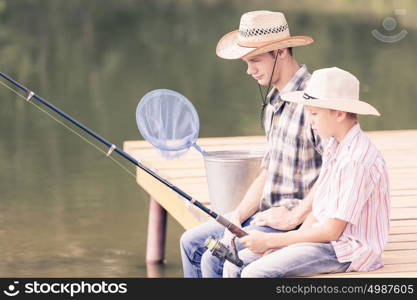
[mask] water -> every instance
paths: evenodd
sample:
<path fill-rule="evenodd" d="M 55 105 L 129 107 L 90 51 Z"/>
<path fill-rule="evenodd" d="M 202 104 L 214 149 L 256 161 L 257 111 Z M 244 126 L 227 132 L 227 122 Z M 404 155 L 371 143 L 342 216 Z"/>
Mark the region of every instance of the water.
<path fill-rule="evenodd" d="M 200 137 L 219 136 L 262 135 L 259 119 L 260 99 L 255 82 L 245 75 L 246 66 L 241 61 L 225 61 L 216 57 L 214 51 L 218 39 L 225 33 L 236 28 L 241 14 L 250 9 L 285 10 L 292 34 L 313 35 L 315 44 L 294 50 L 298 62 L 307 64 L 310 70 L 324 67 L 337 66 L 349 70 L 361 80 L 361 98 L 376 106 L 383 116 L 379 118 L 367 117 L 360 119 L 364 130 L 417 129 L 415 101 L 417 90 L 414 73 L 417 65 L 415 24 L 409 21 L 416 14 L 417 9 L 412 1 L 395 2 L 408 13 L 404 16 L 396 16 L 393 8 L 371 5 L 364 9 L 358 1 L 352 8 L 349 1 L 340 1 L 322 12 L 309 0 L 303 5 L 273 1 L 128 1 L 0 0 L 0 70 L 12 76 L 108 140 L 121 147 L 124 140 L 142 139 L 136 128 L 135 111 L 138 100 L 148 91 L 158 88 L 173 89 L 183 94 L 195 105 L 200 117 Z M 137 277 L 154 276 L 177 277 L 182 275 L 178 241 L 183 230 L 173 218 L 168 220 L 166 264 L 161 270 L 147 269 L 145 263 L 148 197 L 131 176 L 86 143 L 4 88 L 0 86 L 0 254 L 0 277 L 33 276 L 64 277 Z M 396 34 L 406 22 L 407 37 L 396 43 L 384 43 L 374 38 L 370 32 L 376 28 L 385 33 L 382 22 L 387 16 L 395 16 L 399 21 Z M 120 160 L 129 170 L 134 171 L 132 166 Z"/>

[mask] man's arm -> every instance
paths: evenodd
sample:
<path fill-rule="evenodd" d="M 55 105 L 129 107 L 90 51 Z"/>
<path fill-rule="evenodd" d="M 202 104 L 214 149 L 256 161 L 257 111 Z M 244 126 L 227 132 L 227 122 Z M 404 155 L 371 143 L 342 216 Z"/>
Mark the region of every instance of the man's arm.
<path fill-rule="evenodd" d="M 232 213 L 231 217 L 228 218 L 230 222 L 240 227 L 242 223 L 256 212 L 258 211 L 263 190 L 265 183 L 266 173 L 266 169 L 262 168 L 260 173 L 253 182 L 248 189 L 244 197 Z M 227 242 L 233 238 L 233 234 L 228 230 L 226 230 L 223 237 L 223 242 L 227 243 Z"/>

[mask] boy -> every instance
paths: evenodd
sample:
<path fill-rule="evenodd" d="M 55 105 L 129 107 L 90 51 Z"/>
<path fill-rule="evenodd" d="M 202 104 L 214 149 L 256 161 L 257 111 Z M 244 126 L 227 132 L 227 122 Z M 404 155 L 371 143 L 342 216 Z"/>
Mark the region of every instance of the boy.
<path fill-rule="evenodd" d="M 312 211 L 299 230 L 283 233 L 271 233 L 267 235 L 259 231 L 250 231 L 248 235 L 239 240 L 246 248 L 238 253 L 245 264 L 241 269 L 226 261 L 224 267 L 224 277 L 271 277 L 310 276 L 314 274 L 358 271 L 371 271 L 383 266 L 381 255 L 389 234 L 389 183 L 385 162 L 381 154 L 359 127 L 356 114 L 380 115 L 371 105 L 359 100 L 359 82 L 352 74 L 338 68 L 328 68 L 315 71 L 307 85 L 305 92 L 291 92 L 281 96 L 284 101 L 304 104 L 313 130 L 323 139 L 330 139 L 323 154 L 323 165 L 318 179 L 311 193 L 313 198 Z"/>

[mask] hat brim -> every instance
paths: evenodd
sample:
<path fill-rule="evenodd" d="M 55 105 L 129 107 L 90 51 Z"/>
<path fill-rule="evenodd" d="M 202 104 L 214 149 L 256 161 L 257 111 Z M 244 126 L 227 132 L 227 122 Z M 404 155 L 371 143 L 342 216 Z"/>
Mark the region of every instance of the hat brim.
<path fill-rule="evenodd" d="M 292 92 L 286 93 L 280 96 L 282 100 L 293 103 L 302 104 L 306 106 L 310 106 L 329 109 L 338 110 L 353 113 L 364 115 L 373 115 L 380 116 L 380 113 L 371 105 L 366 102 L 360 100 L 342 99 L 307 99 L 303 98 L 304 92 L 302 91 Z"/>
<path fill-rule="evenodd" d="M 259 47 L 244 47 L 239 45 L 237 39 L 240 30 L 236 30 L 227 34 L 220 39 L 217 45 L 216 50 L 216 54 L 220 57 L 224 59 L 239 59 L 247 56 L 247 57 L 256 55 L 279 49 L 293 47 L 304 46 L 312 43 L 313 39 L 308 36 L 290 36 L 283 39 L 277 40 Z"/>

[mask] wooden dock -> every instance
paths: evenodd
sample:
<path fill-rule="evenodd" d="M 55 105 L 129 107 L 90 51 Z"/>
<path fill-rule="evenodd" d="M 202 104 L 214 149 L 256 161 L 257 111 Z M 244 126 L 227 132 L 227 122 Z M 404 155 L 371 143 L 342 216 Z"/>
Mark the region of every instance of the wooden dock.
<path fill-rule="evenodd" d="M 377 271 L 360 273 L 342 273 L 319 276 L 342 277 L 417 277 L 417 130 L 399 130 L 397 131 L 375 131 L 366 133 L 382 152 L 387 163 L 391 184 L 391 226 L 389 240 L 383 255 L 385 266 Z M 149 216 L 147 250 L 147 263 L 161 263 L 164 259 L 164 251 L 166 227 L 166 212 L 175 218 L 186 230 L 209 219 L 205 213 L 145 172 L 137 167 L 137 183 L 149 194 L 151 199 Z M 204 161 L 200 153 L 193 149 L 179 159 L 171 160 L 163 159 L 157 151 L 145 141 L 126 141 L 123 146 L 125 151 L 182 190 L 205 205 L 210 207 Z M 201 138 L 197 142 L 206 151 L 233 150 L 265 150 L 266 146 L 265 136 L 246 136 L 241 137 Z"/>

